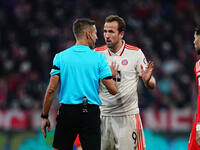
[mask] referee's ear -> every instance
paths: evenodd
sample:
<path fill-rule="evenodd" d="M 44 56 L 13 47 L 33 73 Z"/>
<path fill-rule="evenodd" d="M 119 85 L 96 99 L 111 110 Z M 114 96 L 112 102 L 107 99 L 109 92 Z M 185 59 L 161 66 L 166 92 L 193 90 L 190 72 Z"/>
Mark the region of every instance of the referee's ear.
<path fill-rule="evenodd" d="M 85 34 L 86 39 L 89 40 L 91 39 L 91 36 L 89 31 L 85 31 L 84 36 Z"/>

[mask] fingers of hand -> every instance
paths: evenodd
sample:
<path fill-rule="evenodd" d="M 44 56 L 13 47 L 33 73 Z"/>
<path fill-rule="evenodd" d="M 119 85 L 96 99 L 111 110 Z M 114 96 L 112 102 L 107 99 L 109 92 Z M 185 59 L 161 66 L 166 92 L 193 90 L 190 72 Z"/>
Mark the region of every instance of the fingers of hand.
<path fill-rule="evenodd" d="M 50 131 L 50 121 L 45 119 L 41 121 L 43 122 L 42 123 L 41 128 L 44 138 L 46 138 L 46 127 L 48 127 L 48 131 Z"/>
<path fill-rule="evenodd" d="M 44 138 L 46 138 L 46 127 L 43 127 L 41 128 Z"/>
<path fill-rule="evenodd" d="M 116 66 L 116 71 L 118 71 L 119 65 L 118 63 Z"/>
<path fill-rule="evenodd" d="M 144 69 L 142 63 L 141 66 L 141 71 L 144 72 Z"/>
<path fill-rule="evenodd" d="M 113 64 L 114 69 L 116 66 L 116 62 L 112 62 Z"/>
<path fill-rule="evenodd" d="M 49 120 L 47 124 L 48 128 L 48 131 L 50 131 L 51 127 L 50 129 L 50 124 Z"/>
<path fill-rule="evenodd" d="M 114 60 L 114 63 L 113 61 L 111 65 L 114 70 L 117 71 L 119 67 L 119 66 Z"/>
<path fill-rule="evenodd" d="M 151 69 L 152 68 L 154 67 L 154 63 L 151 61 L 150 60 L 148 65 Z"/>
<path fill-rule="evenodd" d="M 116 62 L 112 62 L 113 69 L 114 68 L 116 67 Z"/>
<path fill-rule="evenodd" d="M 147 68 L 150 72 L 152 72 L 154 68 L 154 63 L 151 61 L 149 61 Z"/>

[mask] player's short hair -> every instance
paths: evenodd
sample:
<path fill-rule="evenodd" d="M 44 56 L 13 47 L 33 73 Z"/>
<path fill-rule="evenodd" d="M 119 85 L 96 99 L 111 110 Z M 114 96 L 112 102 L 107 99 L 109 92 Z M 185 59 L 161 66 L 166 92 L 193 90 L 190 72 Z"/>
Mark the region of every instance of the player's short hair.
<path fill-rule="evenodd" d="M 80 19 L 76 19 L 73 24 L 73 33 L 76 39 L 78 39 L 82 37 L 85 30 L 88 28 L 93 27 L 91 26 L 95 25 L 95 21 L 88 18 L 78 18 Z"/>
<path fill-rule="evenodd" d="M 195 27 L 195 33 L 198 35 L 200 35 L 200 25 L 199 25 Z"/>
<path fill-rule="evenodd" d="M 122 18 L 117 15 L 110 15 L 106 17 L 105 22 L 111 22 L 116 21 L 118 24 L 118 29 L 119 33 L 126 30 L 126 24 L 123 18 Z"/>

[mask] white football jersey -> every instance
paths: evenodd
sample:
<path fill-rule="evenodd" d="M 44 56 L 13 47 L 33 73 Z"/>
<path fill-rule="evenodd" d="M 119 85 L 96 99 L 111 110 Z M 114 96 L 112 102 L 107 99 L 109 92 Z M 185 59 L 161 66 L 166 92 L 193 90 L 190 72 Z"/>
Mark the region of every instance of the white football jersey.
<path fill-rule="evenodd" d="M 147 66 L 147 62 L 145 57 L 142 51 L 137 47 L 127 44 L 123 40 L 123 45 L 120 50 L 116 53 L 112 53 L 106 45 L 99 47 L 98 47 L 94 50 L 103 54 L 104 54 L 107 59 L 109 66 L 112 62 L 116 62 L 119 66 L 118 73 L 116 79 L 113 79 L 116 81 L 118 89 L 118 93 L 115 95 L 111 95 L 101 81 L 99 89 L 99 95 L 102 101 L 102 105 L 100 106 L 101 112 L 102 115 L 107 116 L 120 116 L 139 113 L 137 88 L 139 77 L 141 74 L 141 64 L 145 70 L 146 66 Z"/>

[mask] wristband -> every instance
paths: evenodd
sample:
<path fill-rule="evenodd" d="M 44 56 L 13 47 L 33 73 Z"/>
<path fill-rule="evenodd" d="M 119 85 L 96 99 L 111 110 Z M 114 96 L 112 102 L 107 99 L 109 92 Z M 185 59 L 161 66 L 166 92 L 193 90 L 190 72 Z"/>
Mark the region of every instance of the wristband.
<path fill-rule="evenodd" d="M 200 124 L 197 124 L 196 127 L 196 131 L 200 131 Z"/>
<path fill-rule="evenodd" d="M 47 115 L 43 115 L 43 112 L 41 115 L 41 118 L 46 119 L 48 119 L 48 113 Z"/>

